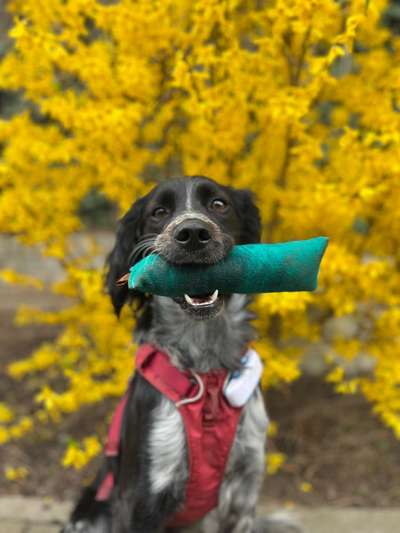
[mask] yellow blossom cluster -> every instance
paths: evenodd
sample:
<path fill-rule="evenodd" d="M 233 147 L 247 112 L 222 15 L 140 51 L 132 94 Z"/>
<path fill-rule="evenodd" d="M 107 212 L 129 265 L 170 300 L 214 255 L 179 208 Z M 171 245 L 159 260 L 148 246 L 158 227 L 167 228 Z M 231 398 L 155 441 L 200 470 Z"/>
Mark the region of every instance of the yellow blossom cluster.
<path fill-rule="evenodd" d="M 63 460 L 63 464 L 66 468 L 71 466 L 78 470 L 81 469 L 88 464 L 93 457 L 94 457 L 101 451 L 102 447 L 97 436 L 91 436 L 84 439 L 81 447 L 75 443 L 71 444 L 66 452 Z"/>
<path fill-rule="evenodd" d="M 29 474 L 29 470 L 25 467 L 13 467 L 9 466 L 5 468 L 5 477 L 10 481 L 17 481 L 26 478 Z"/>
<path fill-rule="evenodd" d="M 285 454 L 278 452 L 271 452 L 267 455 L 266 459 L 267 465 L 267 472 L 269 475 L 273 475 L 279 471 L 286 460 L 286 458 Z"/>
<path fill-rule="evenodd" d="M 10 7 L 16 19 L 10 33 L 14 45 L 0 64 L 0 88 L 24 95 L 24 111 L 0 122 L 0 231 L 15 234 L 26 245 L 39 243 L 45 253 L 59 260 L 66 279 L 51 289 L 72 299 L 70 306 L 56 312 L 21 309 L 17 321 L 61 324 L 62 330 L 55 342 L 42 346 L 26 360 L 12 362 L 8 373 L 17 380 L 29 379 L 32 374 L 42 376 L 44 384 L 36 393 L 37 411 L 25 419 L 23 413 L 0 419 L 0 441 L 23 435 L 28 423 L 56 421 L 85 405 L 92 405 L 122 393 L 132 368 L 131 314 L 126 311 L 118 322 L 102 289 L 102 273 L 94 271 L 87 259 L 73 256 L 69 236 L 81 228 L 79 205 L 93 189 L 117 204 L 121 214 L 156 181 L 180 174 L 204 174 L 226 184 L 253 189 L 262 212 L 265 242 L 328 235 L 331 243 L 323 263 L 318 291 L 313 294 L 261 295 L 256 301 L 258 336 L 257 347 L 265 361 L 264 387 L 297 379 L 305 342 L 319 342 L 325 321 L 333 317 L 350 317 L 359 325 L 357 338 L 335 337 L 331 348 L 349 361 L 362 352 L 375 359 L 374 375 L 351 380 L 333 358 L 329 379 L 343 392 L 362 391 L 384 422 L 400 436 L 400 360 L 399 356 L 400 298 L 400 101 L 400 40 L 380 23 L 388 0 L 153 0 L 68 0 L 10 0 Z M 82 467 L 98 446 L 88 441 L 81 446 L 71 445 L 63 463 Z M 11 282 L 38 283 L 3 270 L 2 278 Z"/>
<path fill-rule="evenodd" d="M 301 482 L 299 486 L 299 488 L 302 492 L 307 493 L 309 493 L 313 491 L 313 487 L 311 483 L 307 482 Z"/>

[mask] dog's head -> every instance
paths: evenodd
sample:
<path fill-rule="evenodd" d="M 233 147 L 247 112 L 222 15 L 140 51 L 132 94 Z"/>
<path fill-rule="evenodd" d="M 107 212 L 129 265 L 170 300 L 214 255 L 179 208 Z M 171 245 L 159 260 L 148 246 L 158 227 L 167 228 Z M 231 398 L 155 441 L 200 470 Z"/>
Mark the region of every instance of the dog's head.
<path fill-rule="evenodd" d="M 140 307 L 146 311 L 145 303 L 150 301 L 150 297 L 117 285 L 117 280 L 126 273 L 132 265 L 150 253 L 157 253 L 173 264 L 213 264 L 223 259 L 235 244 L 259 243 L 261 229 L 259 212 L 249 191 L 220 185 L 210 179 L 198 176 L 167 181 L 157 186 L 147 195 L 136 201 L 119 223 L 115 245 L 108 259 L 107 285 L 115 309 L 118 315 L 125 302 L 137 299 Z M 216 316 L 223 306 L 224 299 L 229 297 L 216 293 L 194 297 L 189 294 L 179 298 L 174 298 L 175 302 L 194 319 L 208 319 Z"/>

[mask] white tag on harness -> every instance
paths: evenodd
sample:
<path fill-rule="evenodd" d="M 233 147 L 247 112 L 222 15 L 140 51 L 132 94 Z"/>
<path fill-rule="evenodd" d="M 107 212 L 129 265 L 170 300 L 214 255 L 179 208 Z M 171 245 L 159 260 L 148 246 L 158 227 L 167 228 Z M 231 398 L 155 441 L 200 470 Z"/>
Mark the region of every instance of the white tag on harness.
<path fill-rule="evenodd" d="M 259 356 L 257 352 L 250 348 L 241 359 L 242 367 L 238 370 L 230 374 L 230 375 L 224 388 L 224 394 L 229 403 L 234 407 L 240 407 L 244 406 L 258 385 L 262 374 L 263 366 Z"/>

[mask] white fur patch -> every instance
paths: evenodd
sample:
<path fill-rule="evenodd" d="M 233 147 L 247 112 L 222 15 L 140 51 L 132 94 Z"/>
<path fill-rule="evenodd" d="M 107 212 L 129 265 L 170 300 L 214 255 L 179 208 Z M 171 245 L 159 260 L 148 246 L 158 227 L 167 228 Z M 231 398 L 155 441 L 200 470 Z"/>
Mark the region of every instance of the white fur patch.
<path fill-rule="evenodd" d="M 180 224 L 185 221 L 194 219 L 202 221 L 209 224 L 216 232 L 221 233 L 221 231 L 217 224 L 216 224 L 207 216 L 200 212 L 193 210 L 188 210 L 175 217 L 167 226 L 164 230 L 164 232 L 157 237 L 156 242 L 158 239 L 162 239 L 164 234 L 172 229 L 176 228 Z"/>
<path fill-rule="evenodd" d="M 249 303 L 249 299 L 248 295 L 244 294 L 240 294 L 234 293 L 231 297 L 228 302 L 226 311 L 229 318 L 230 327 L 234 328 L 242 324 L 247 322 L 249 318 L 249 312 L 247 308 L 247 304 Z"/>
<path fill-rule="evenodd" d="M 149 438 L 149 449 L 151 461 L 150 472 L 150 477 L 151 489 L 153 493 L 159 493 L 168 487 L 177 478 L 181 478 L 182 474 L 186 472 L 185 464 L 187 460 L 185 450 L 185 435 L 184 428 L 181 416 L 175 406 L 170 400 L 163 398 L 161 402 L 152 413 L 152 425 Z"/>
<path fill-rule="evenodd" d="M 186 185 L 186 200 L 185 204 L 187 212 L 188 211 L 192 211 L 192 193 L 193 187 L 194 185 L 192 181 L 188 181 Z"/>
<path fill-rule="evenodd" d="M 264 401 L 263 396 L 259 388 L 257 389 L 251 399 L 246 405 L 245 410 L 245 415 L 243 419 L 242 433 L 242 438 L 246 443 L 246 447 L 251 447 L 259 451 L 263 462 L 264 460 L 264 450 L 267 430 L 269 424 L 269 420 Z"/>
<path fill-rule="evenodd" d="M 106 519 L 100 518 L 94 523 L 85 520 L 81 520 L 74 523 L 70 523 L 66 524 L 62 530 L 62 533 L 109 533 L 109 528 Z"/>

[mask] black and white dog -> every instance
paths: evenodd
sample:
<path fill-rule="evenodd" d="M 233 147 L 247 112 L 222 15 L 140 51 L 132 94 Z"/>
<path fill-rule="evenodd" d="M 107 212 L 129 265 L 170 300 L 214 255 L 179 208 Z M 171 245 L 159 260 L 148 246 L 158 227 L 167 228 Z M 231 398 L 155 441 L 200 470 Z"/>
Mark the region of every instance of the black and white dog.
<path fill-rule="evenodd" d="M 233 371 L 239 368 L 243 350 L 256 335 L 249 321 L 253 317 L 247 308 L 248 297 L 236 294 L 226 295 L 212 294 L 194 298 L 189 295 L 178 298 L 142 295 L 116 283 L 128 271 L 130 266 L 149 253 L 157 253 L 173 264 L 211 264 L 223 260 L 234 244 L 259 243 L 261 228 L 259 212 L 249 191 L 223 186 L 206 177 L 194 176 L 164 182 L 134 204 L 120 222 L 114 248 L 109 257 L 107 282 L 110 295 L 117 315 L 126 302 L 136 301 L 137 327 L 135 338 L 138 343 L 152 343 L 168 354 L 173 365 L 179 368 L 202 372 L 223 368 Z M 134 378 L 124 417 L 119 457 L 115 467 L 116 486 L 110 502 L 96 502 L 95 495 L 105 471 L 100 472 L 96 481 L 84 491 L 63 531 L 67 533 L 160 533 L 167 531 L 214 533 L 281 533 L 298 531 L 296 527 L 273 518 L 256 518 L 255 511 L 260 487 L 263 480 L 267 418 L 261 393 L 257 388 L 243 409 L 220 489 L 218 506 L 194 525 L 177 529 L 167 528 L 168 520 L 183 502 L 188 474 L 185 433 L 181 417 L 174 404 L 155 389 L 138 372 Z"/>

